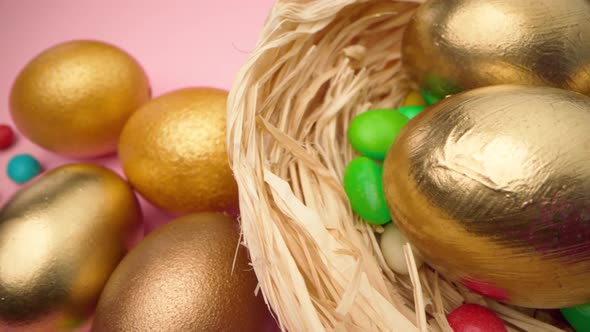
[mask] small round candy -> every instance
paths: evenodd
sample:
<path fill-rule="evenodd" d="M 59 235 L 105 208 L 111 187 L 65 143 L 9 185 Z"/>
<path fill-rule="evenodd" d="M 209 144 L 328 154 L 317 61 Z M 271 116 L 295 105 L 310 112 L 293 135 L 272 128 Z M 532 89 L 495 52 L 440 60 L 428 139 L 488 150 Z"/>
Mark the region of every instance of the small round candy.
<path fill-rule="evenodd" d="M 352 160 L 347 167 L 344 174 L 344 188 L 354 212 L 355 212 L 368 222 L 372 224 L 380 225 L 385 224 L 391 220 L 391 217 L 384 196 L 382 181 L 382 168 L 372 160 L 366 157 L 359 157 Z"/>
<path fill-rule="evenodd" d="M 409 119 L 413 118 L 425 109 L 427 107 L 421 106 L 406 106 L 398 109 L 397 111 L 401 113 Z"/>
<path fill-rule="evenodd" d="M 351 121 L 348 132 L 348 137 L 349 141 L 355 150 L 364 155 L 373 159 L 379 160 L 383 160 L 389 148 L 394 141 L 400 130 L 408 123 L 409 119 L 400 113 L 390 109 L 377 109 L 370 110 L 357 116 Z"/>
<path fill-rule="evenodd" d="M 409 106 L 427 106 L 426 102 L 425 101 L 422 96 L 418 92 L 414 91 L 411 91 L 406 97 L 403 104 L 404 107 Z"/>
<path fill-rule="evenodd" d="M 574 307 L 561 309 L 562 314 L 577 332 L 583 332 L 590 331 L 590 303 Z"/>
<path fill-rule="evenodd" d="M 9 147 L 13 144 L 14 140 L 14 133 L 11 127 L 7 125 L 1 124 L 0 125 L 0 150 L 5 149 Z"/>
<path fill-rule="evenodd" d="M 7 168 L 7 174 L 15 183 L 22 184 L 27 182 L 36 176 L 41 173 L 42 169 L 41 165 L 35 158 L 30 155 L 26 154 L 21 154 L 12 158 L 9 162 Z"/>
<path fill-rule="evenodd" d="M 409 273 L 408 267 L 405 258 L 403 247 L 408 241 L 401 233 L 395 224 L 391 223 L 386 226 L 380 240 L 380 247 L 385 260 L 388 266 L 396 273 L 404 275 L 408 275 Z M 414 258 L 417 268 L 420 268 L 423 263 L 421 258 L 416 255 L 414 249 Z"/>
<path fill-rule="evenodd" d="M 477 304 L 464 304 L 453 311 L 448 317 L 448 321 L 454 332 L 507 332 L 507 329 L 504 323 L 494 312 L 487 308 Z"/>

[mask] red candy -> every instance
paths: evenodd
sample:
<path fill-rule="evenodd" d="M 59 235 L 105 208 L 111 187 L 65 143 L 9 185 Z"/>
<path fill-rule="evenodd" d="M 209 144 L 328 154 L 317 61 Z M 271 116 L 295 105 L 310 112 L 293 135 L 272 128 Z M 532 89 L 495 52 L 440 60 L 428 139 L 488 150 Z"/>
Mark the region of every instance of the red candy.
<path fill-rule="evenodd" d="M 454 332 L 507 332 L 507 329 L 502 320 L 492 311 L 480 305 L 474 304 L 464 304 L 449 314 L 448 321 Z"/>
<path fill-rule="evenodd" d="M 11 127 L 7 125 L 0 125 L 0 149 L 5 149 L 9 147 L 13 144 L 14 140 L 14 135 L 13 131 Z"/>

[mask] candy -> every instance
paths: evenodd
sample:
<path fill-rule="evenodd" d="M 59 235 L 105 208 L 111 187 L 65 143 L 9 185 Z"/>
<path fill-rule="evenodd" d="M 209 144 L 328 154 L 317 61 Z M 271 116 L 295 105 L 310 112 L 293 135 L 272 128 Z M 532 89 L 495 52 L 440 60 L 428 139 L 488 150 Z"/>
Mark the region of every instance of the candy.
<path fill-rule="evenodd" d="M 385 227 L 384 233 L 382 235 L 380 241 L 380 247 L 385 260 L 388 266 L 395 272 L 406 276 L 409 272 L 404 253 L 403 246 L 408 243 L 407 239 L 402 235 L 397 227 L 392 223 Z M 420 268 L 423 262 L 420 258 L 415 255 L 414 260 L 417 268 Z"/>
<path fill-rule="evenodd" d="M 351 122 L 348 133 L 348 139 L 355 150 L 364 155 L 373 159 L 379 160 L 383 160 L 392 143 L 399 132 L 409 120 L 406 116 L 390 109 L 374 109 L 361 114 L 354 118 Z"/>
<path fill-rule="evenodd" d="M 359 157 L 352 160 L 346 168 L 344 176 L 344 188 L 354 211 L 368 222 L 372 224 L 382 225 L 390 221 L 391 219 L 385 200 L 383 190 L 381 177 L 382 173 L 382 169 L 372 160 L 366 157 Z"/>
<path fill-rule="evenodd" d="M 425 90 L 421 90 L 421 94 L 425 101 L 428 106 L 438 103 L 442 99 L 436 96 L 430 92 Z"/>
<path fill-rule="evenodd" d="M 22 184 L 27 182 L 36 176 L 41 173 L 42 168 L 39 162 L 35 158 L 30 155 L 26 154 L 21 154 L 12 158 L 9 162 L 7 168 L 7 174 L 15 183 Z"/>
<path fill-rule="evenodd" d="M 453 311 L 448 317 L 448 321 L 454 332 L 503 332 L 507 331 L 506 327 L 501 319 L 492 311 L 487 308 L 477 304 L 464 304 Z"/>
<path fill-rule="evenodd" d="M 577 332 L 581 332 L 590 331 L 590 303 L 582 305 L 568 308 L 561 309 L 561 312 L 563 315 Z"/>
<path fill-rule="evenodd" d="M 421 106 L 404 106 L 406 107 L 399 108 L 397 111 L 405 116 L 409 119 L 413 118 L 426 108 L 427 107 Z"/>
<path fill-rule="evenodd" d="M 13 144 L 14 140 L 14 135 L 13 131 L 11 127 L 7 125 L 0 125 L 0 149 L 5 149 L 9 147 Z"/>
<path fill-rule="evenodd" d="M 425 101 L 422 96 L 418 92 L 414 91 L 412 91 L 405 98 L 403 106 L 427 106 L 426 102 Z"/>

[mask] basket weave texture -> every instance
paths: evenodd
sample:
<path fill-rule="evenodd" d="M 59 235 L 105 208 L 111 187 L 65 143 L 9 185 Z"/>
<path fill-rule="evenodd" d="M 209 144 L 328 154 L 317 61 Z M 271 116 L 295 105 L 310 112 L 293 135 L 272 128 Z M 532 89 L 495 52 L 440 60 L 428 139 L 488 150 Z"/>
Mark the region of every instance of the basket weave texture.
<path fill-rule="evenodd" d="M 346 164 L 356 156 L 345 136 L 351 119 L 362 112 L 374 108 L 399 106 L 409 89 L 401 73 L 400 50 L 404 27 L 421 1 L 362 0 L 279 0 L 273 8 L 247 63 L 242 67 L 230 92 L 228 104 L 228 155 L 239 187 L 241 220 L 244 243 L 248 249 L 265 298 L 273 310 L 282 329 L 295 332 L 346 331 L 451 331 L 446 319 L 447 314 L 465 301 L 483 304 L 496 311 L 506 322 L 510 331 L 563 331 L 554 326 L 552 317 L 541 311 L 515 309 L 480 297 L 447 281 L 428 267 L 416 271 L 410 247 L 406 246 L 406 257 L 411 271 L 410 276 L 397 276 L 387 266 L 379 249 L 378 238 L 382 228 L 368 225 L 353 214 L 341 181 Z"/>

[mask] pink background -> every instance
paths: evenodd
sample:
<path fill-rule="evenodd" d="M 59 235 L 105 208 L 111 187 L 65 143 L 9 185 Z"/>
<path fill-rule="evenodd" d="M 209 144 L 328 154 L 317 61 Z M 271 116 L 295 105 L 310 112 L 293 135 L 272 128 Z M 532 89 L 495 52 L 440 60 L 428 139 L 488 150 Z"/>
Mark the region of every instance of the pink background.
<path fill-rule="evenodd" d="M 55 44 L 74 39 L 94 39 L 112 43 L 132 54 L 143 66 L 149 76 L 155 97 L 172 90 L 192 86 L 206 86 L 229 89 L 238 70 L 254 46 L 259 32 L 274 0 L 65 0 L 0 0 L 0 124 L 5 123 L 12 125 L 8 109 L 8 99 L 13 80 L 26 63 L 41 51 Z M 19 187 L 6 177 L 6 165 L 11 157 L 20 153 L 29 153 L 36 157 L 46 170 L 77 161 L 58 156 L 37 147 L 19 135 L 17 143 L 8 150 L 0 151 L 0 206 L 4 204 Z M 172 218 L 142 201 L 147 232 L 168 221 Z M 113 156 L 94 161 L 121 173 L 117 159 Z"/>
<path fill-rule="evenodd" d="M 154 97 L 175 89 L 191 86 L 208 86 L 226 89 L 230 88 L 235 75 L 253 47 L 272 4 L 272 0 L 116 0 L 0 0 L 0 123 L 11 123 L 8 108 L 8 100 L 13 80 L 26 63 L 41 51 L 55 44 L 74 39 L 97 39 L 119 46 L 134 56 L 143 66 L 151 81 Z M 29 153 L 36 157 L 47 170 L 66 163 L 77 162 L 40 149 L 20 136 L 17 145 L 6 151 L 0 151 L 0 204 L 5 203 L 18 188 L 6 175 L 6 166 L 11 157 L 20 153 Z M 170 218 L 144 203 L 147 231 Z M 117 160 L 114 156 L 95 161 L 120 172 Z"/>

